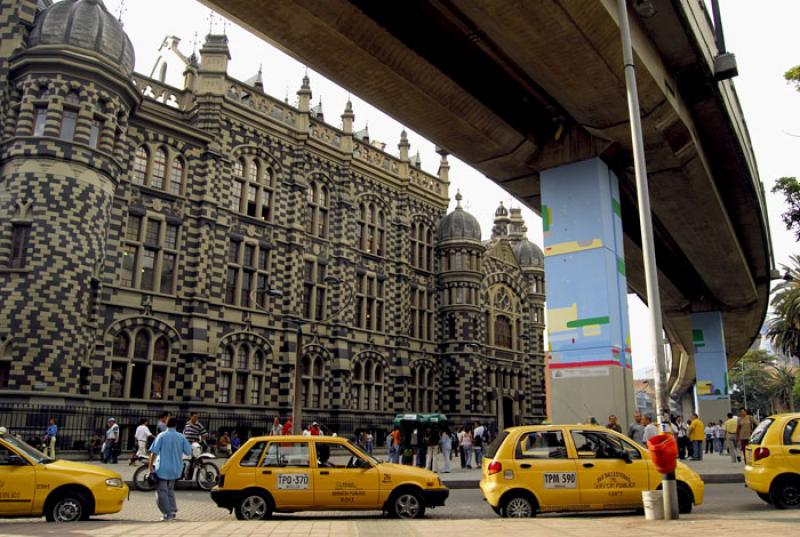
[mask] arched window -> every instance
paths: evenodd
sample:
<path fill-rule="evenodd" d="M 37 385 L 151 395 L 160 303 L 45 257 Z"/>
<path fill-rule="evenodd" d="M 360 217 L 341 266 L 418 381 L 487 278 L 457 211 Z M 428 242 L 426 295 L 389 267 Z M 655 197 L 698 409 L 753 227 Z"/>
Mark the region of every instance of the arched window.
<path fill-rule="evenodd" d="M 494 344 L 499 347 L 511 349 L 512 347 L 511 322 L 509 318 L 503 315 L 498 315 L 495 319 L 494 331 L 495 333 L 495 339 Z"/>
<path fill-rule="evenodd" d="M 158 148 L 154 154 L 152 169 L 152 174 L 150 184 L 153 188 L 163 189 L 166 176 L 167 152 L 162 148 Z"/>
<path fill-rule="evenodd" d="M 434 385 L 433 372 L 431 366 L 423 362 L 414 369 L 410 391 L 410 399 L 413 409 L 418 412 L 432 412 L 434 409 Z"/>
<path fill-rule="evenodd" d="M 259 405 L 265 402 L 263 393 L 266 386 L 266 351 L 245 342 L 233 343 L 222 348 L 217 364 L 216 383 L 217 402 L 225 404 L 250 405 Z"/>
<path fill-rule="evenodd" d="M 311 408 L 320 408 L 324 401 L 324 364 L 322 356 L 313 356 L 305 355 L 302 361 L 302 385 L 304 406 Z"/>
<path fill-rule="evenodd" d="M 433 271 L 433 233 L 430 226 L 421 222 L 412 222 L 410 238 L 411 242 L 410 264 L 414 267 L 422 270 Z"/>
<path fill-rule="evenodd" d="M 364 390 L 364 381 L 362 365 L 361 363 L 356 363 L 353 369 L 352 380 L 352 409 L 361 409 L 362 405 Z"/>
<path fill-rule="evenodd" d="M 182 159 L 176 156 L 172 161 L 170 173 L 169 188 L 169 192 L 176 195 L 181 195 L 183 186 L 184 166 Z"/>
<path fill-rule="evenodd" d="M 148 163 L 149 156 L 147 150 L 144 146 L 139 146 L 136 150 L 133 163 L 132 172 L 132 182 L 139 185 L 144 185 L 146 180 Z"/>
<path fill-rule="evenodd" d="M 270 221 L 272 217 L 272 208 L 274 193 L 274 173 L 272 169 L 266 167 L 260 159 L 252 157 L 240 158 L 235 161 L 233 171 L 235 177 L 233 181 L 233 188 L 230 200 L 230 209 L 254 218 L 258 218 L 265 221 Z"/>
<path fill-rule="evenodd" d="M 61 124 L 60 137 L 62 140 L 71 141 L 74 139 L 78 117 L 80 100 L 79 95 L 74 91 L 70 91 L 65 98 Z"/>
<path fill-rule="evenodd" d="M 244 177 L 244 171 L 245 167 L 243 159 L 237 159 L 234 163 L 234 165 L 233 172 L 235 176 L 240 177 Z"/>
<path fill-rule="evenodd" d="M 368 253 L 379 256 L 385 256 L 385 213 L 372 202 L 362 202 L 359 206 L 359 217 L 357 223 L 357 236 L 359 239 L 359 248 Z"/>
<path fill-rule="evenodd" d="M 128 336 L 125 332 L 121 332 L 114 338 L 113 351 L 113 355 L 119 357 L 128 357 L 130 341 Z"/>
<path fill-rule="evenodd" d="M 147 327 L 134 330 L 120 332 L 114 338 L 110 363 L 111 367 L 108 393 L 110 397 L 120 398 L 164 400 L 167 396 L 172 365 L 169 341 L 167 337 L 158 333 L 152 333 Z"/>
<path fill-rule="evenodd" d="M 305 224 L 306 232 L 321 238 L 327 238 L 328 234 L 329 191 L 325 185 L 318 184 L 314 181 L 310 181 L 307 191 L 306 221 Z"/>
<path fill-rule="evenodd" d="M 383 411 L 384 409 L 383 405 L 384 383 L 384 372 L 382 364 L 376 364 L 373 375 L 373 379 L 372 386 L 373 390 L 372 399 L 373 403 L 372 410 L 379 411 Z"/>
<path fill-rule="evenodd" d="M 142 359 L 146 360 L 148 358 L 149 350 L 149 344 L 150 340 L 148 332 L 145 330 L 139 330 L 136 336 L 135 341 L 133 356 L 134 359 Z"/>

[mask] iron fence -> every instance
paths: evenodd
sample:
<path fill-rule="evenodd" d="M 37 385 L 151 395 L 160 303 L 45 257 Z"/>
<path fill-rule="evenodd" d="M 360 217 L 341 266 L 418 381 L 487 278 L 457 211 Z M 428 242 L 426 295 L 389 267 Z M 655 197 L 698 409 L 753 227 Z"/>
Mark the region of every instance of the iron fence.
<path fill-rule="evenodd" d="M 120 428 L 120 447 L 124 450 L 132 450 L 135 444 L 134 433 L 142 418 L 147 418 L 153 432 L 162 412 L 162 409 L 153 408 L 41 405 L 17 403 L 0 403 L 0 425 L 37 447 L 42 445 L 50 417 L 54 418 L 58 427 L 56 447 L 57 451 L 84 452 L 90 457 L 98 455 L 106 431 L 108 418 L 113 417 Z M 280 413 L 274 410 L 230 409 L 198 409 L 201 423 L 212 433 L 217 435 L 224 431 L 230 434 L 235 431 L 243 441 L 250 437 L 268 434 L 271 429 L 273 418 Z M 380 414 L 357 416 L 309 410 L 304 413 L 304 421 L 307 425 L 317 420 L 325 433 L 354 438 L 362 431 L 371 431 L 378 445 L 392 427 L 393 414 Z M 181 430 L 188 416 L 188 411 L 167 408 L 178 420 L 178 429 Z M 289 413 L 282 411 L 282 419 Z"/>

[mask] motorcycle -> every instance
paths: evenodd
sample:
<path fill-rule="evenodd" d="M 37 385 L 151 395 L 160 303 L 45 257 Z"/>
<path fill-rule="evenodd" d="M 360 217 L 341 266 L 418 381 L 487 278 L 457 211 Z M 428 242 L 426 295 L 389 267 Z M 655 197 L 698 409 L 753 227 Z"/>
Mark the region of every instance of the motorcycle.
<path fill-rule="evenodd" d="M 183 457 L 183 467 L 181 476 L 179 480 L 195 481 L 198 487 L 204 490 L 211 490 L 217 483 L 219 476 L 219 468 L 211 461 L 216 458 L 213 454 L 209 453 L 205 447 L 197 442 L 192 442 L 192 455 Z M 150 491 L 154 490 L 157 483 L 149 479 L 148 465 L 146 464 L 138 468 L 134 473 L 133 480 L 135 488 L 142 491 Z"/>

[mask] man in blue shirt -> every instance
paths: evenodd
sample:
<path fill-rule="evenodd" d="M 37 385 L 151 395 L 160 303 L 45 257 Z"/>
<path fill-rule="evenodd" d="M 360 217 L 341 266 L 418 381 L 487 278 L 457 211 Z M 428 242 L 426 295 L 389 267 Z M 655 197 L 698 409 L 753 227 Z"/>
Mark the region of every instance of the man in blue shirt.
<path fill-rule="evenodd" d="M 48 455 L 51 459 L 55 459 L 55 448 L 58 429 L 55 419 L 51 417 L 49 420 L 49 424 L 46 431 L 45 451 L 45 455 Z"/>
<path fill-rule="evenodd" d="M 157 506 L 162 513 L 161 521 L 170 521 L 176 519 L 177 508 L 174 490 L 175 482 L 181 477 L 183 469 L 182 455 L 191 455 L 192 451 L 191 446 L 184 436 L 176 432 L 177 419 L 171 416 L 167 422 L 167 430 L 157 436 L 150 448 L 150 455 L 148 471 L 154 472 L 158 479 L 156 491 Z"/>

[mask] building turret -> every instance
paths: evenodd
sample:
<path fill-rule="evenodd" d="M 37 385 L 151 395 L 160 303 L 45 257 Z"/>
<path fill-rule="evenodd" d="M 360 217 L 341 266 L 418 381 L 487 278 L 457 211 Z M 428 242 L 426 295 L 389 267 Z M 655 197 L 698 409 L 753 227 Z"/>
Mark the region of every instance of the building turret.
<path fill-rule="evenodd" d="M 116 18 L 108 12 L 102 0 L 63 0 L 38 12 L 29 36 L 27 48 L 10 57 L 9 76 L 17 105 L 8 118 L 6 133 L 12 134 L 0 151 L 0 213 L 10 216 L 0 220 L 0 319 L 0 338 L 9 341 L 12 360 L 9 388 L 66 395 L 87 394 L 101 381 L 103 364 L 92 363 L 103 270 L 107 261 L 106 240 L 113 197 L 130 155 L 126 137 L 128 117 L 141 98 L 131 81 L 134 65 L 133 46 Z"/>
<path fill-rule="evenodd" d="M 506 209 L 501 200 L 500 204 L 495 213 L 495 217 L 491 239 L 495 239 L 505 237 L 507 237 L 509 232 L 509 226 L 511 222 L 508 210 Z"/>

